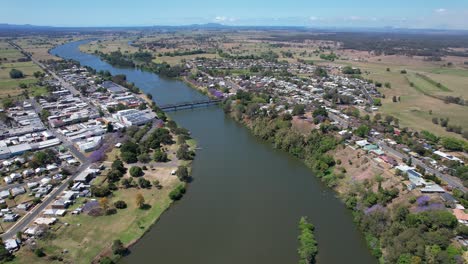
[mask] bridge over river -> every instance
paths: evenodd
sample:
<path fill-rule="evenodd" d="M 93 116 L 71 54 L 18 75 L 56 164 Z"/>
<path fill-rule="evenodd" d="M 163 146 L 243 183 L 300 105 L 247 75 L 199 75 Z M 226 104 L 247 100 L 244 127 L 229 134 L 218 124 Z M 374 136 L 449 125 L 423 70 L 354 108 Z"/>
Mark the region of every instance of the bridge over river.
<path fill-rule="evenodd" d="M 187 102 L 184 102 L 173 104 L 160 105 L 159 108 L 164 111 L 175 111 L 183 109 L 192 109 L 198 107 L 208 106 L 213 105 L 220 103 L 223 99 L 212 99 L 208 100 L 203 100 Z"/>

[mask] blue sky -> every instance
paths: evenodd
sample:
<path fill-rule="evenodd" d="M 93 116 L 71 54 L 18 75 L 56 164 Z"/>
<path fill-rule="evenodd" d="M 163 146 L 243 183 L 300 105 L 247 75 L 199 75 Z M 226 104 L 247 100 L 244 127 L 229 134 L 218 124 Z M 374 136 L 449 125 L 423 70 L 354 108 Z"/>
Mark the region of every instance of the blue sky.
<path fill-rule="evenodd" d="M 45 25 L 56 26 L 137 26 L 160 25 L 180 25 L 210 23 L 218 23 L 230 25 L 288 25 L 316 27 L 383 27 L 387 26 L 411 28 L 431 28 L 468 29 L 468 0 L 392 0 L 388 1 L 378 0 L 291 0 L 287 1 L 267 0 L 167 0 L 163 1 L 157 0 L 79 0 L 75 1 L 61 0 L 16 0 L 3 3 L 0 23 Z"/>

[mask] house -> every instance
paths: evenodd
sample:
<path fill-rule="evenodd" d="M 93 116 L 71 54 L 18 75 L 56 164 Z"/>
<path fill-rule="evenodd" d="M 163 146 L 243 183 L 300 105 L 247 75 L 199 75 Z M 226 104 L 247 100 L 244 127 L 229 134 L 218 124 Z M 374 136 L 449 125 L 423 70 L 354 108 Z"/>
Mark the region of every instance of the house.
<path fill-rule="evenodd" d="M 16 222 L 19 217 L 19 215 L 17 214 L 8 214 L 4 215 L 3 221 L 6 222 Z"/>
<path fill-rule="evenodd" d="M 22 194 L 26 193 L 26 189 L 25 191 L 24 187 L 20 186 L 19 187 L 15 187 L 10 190 L 12 196 L 15 197 Z"/>
<path fill-rule="evenodd" d="M 74 180 L 75 184 L 77 182 L 87 183 L 94 177 L 96 173 L 95 170 L 92 169 L 91 170 L 89 166 L 88 168 L 81 172 Z"/>
<path fill-rule="evenodd" d="M 408 174 L 409 177 L 411 175 L 415 177 L 422 178 L 422 175 L 413 169 L 410 169 L 405 172 Z"/>
<path fill-rule="evenodd" d="M 24 231 L 24 235 L 25 234 L 29 236 L 40 236 L 46 231 L 46 227 L 45 229 L 44 226 L 37 225 L 33 225 L 29 227 Z"/>
<path fill-rule="evenodd" d="M 445 193 L 447 192 L 440 194 L 441 199 L 444 201 L 447 206 L 454 208 L 458 202 L 450 193 Z"/>
<path fill-rule="evenodd" d="M 356 145 L 360 146 L 358 147 L 363 147 L 369 144 L 369 143 L 365 138 L 364 140 L 356 141 Z"/>
<path fill-rule="evenodd" d="M 66 209 L 69 205 L 70 204 L 66 201 L 61 199 L 54 201 L 51 206 L 53 210 L 54 209 Z"/>
<path fill-rule="evenodd" d="M 463 164 L 464 162 L 460 159 L 452 155 L 439 151 L 434 151 L 433 153 L 438 156 L 444 159 L 446 159 L 450 161 L 455 161 L 459 162 Z"/>
<path fill-rule="evenodd" d="M 426 181 L 423 178 L 414 176 L 415 175 L 408 174 L 408 178 L 412 185 L 408 186 L 410 190 L 411 190 L 417 187 L 421 187 L 426 185 Z"/>
<path fill-rule="evenodd" d="M 57 220 L 57 218 L 48 218 L 41 217 L 37 218 L 34 222 L 35 224 L 40 225 L 50 225 L 54 224 Z"/>
<path fill-rule="evenodd" d="M 395 167 L 397 168 L 396 169 L 401 171 L 401 172 L 405 173 L 409 170 L 413 170 L 416 168 L 405 165 L 400 165 Z"/>
<path fill-rule="evenodd" d="M 398 165 L 398 162 L 393 158 L 389 156 L 385 155 L 381 155 L 380 158 L 385 162 L 389 164 L 394 167 Z"/>
<path fill-rule="evenodd" d="M 33 175 L 34 175 L 34 170 L 30 169 L 27 169 L 23 171 L 23 176 L 25 177 L 29 177 Z"/>
<path fill-rule="evenodd" d="M 459 223 L 466 225 L 468 225 L 468 214 L 464 211 L 466 210 L 460 209 L 454 209 L 452 210 L 454 215 L 457 219 Z"/>
<path fill-rule="evenodd" d="M 445 191 L 442 187 L 436 184 L 427 184 L 423 189 L 422 187 L 421 192 L 424 193 L 444 193 Z"/>
<path fill-rule="evenodd" d="M 66 210 L 62 209 L 47 209 L 43 211 L 44 216 L 64 216 L 66 212 Z"/>
<path fill-rule="evenodd" d="M 21 203 L 23 204 L 19 204 L 17 207 L 17 209 L 25 211 L 29 210 L 29 207 L 30 209 L 32 205 L 29 203 Z"/>
<path fill-rule="evenodd" d="M 9 184 L 13 182 L 13 181 L 10 176 L 6 176 L 3 178 L 6 184 Z"/>
<path fill-rule="evenodd" d="M 5 239 L 4 246 L 5 244 L 5 249 L 11 252 L 12 251 L 18 250 L 19 249 L 19 245 L 17 241 L 14 239 L 7 239 L 6 241 Z"/>
<path fill-rule="evenodd" d="M 46 170 L 51 171 L 58 169 L 58 166 L 54 164 L 50 164 L 46 166 Z"/>
<path fill-rule="evenodd" d="M 10 195 L 10 190 L 2 190 L 4 191 L 0 191 L 0 199 L 4 199 L 9 197 Z"/>

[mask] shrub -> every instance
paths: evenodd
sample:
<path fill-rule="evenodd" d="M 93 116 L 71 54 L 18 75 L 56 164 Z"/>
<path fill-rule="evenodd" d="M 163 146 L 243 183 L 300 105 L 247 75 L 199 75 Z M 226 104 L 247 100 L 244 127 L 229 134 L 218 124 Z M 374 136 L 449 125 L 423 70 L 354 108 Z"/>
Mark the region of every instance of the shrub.
<path fill-rule="evenodd" d="M 184 186 L 185 185 L 180 184 L 172 191 L 169 194 L 170 199 L 175 200 L 180 200 L 183 196 L 185 194 L 186 190 Z"/>
<path fill-rule="evenodd" d="M 23 72 L 19 70 L 15 69 L 11 69 L 9 73 L 10 77 L 10 78 L 14 79 L 23 78 L 24 76 Z"/>
<path fill-rule="evenodd" d="M 46 255 L 43 250 L 42 248 L 38 248 L 34 250 L 34 254 L 38 257 L 40 257 L 40 258 L 45 256 Z"/>
<path fill-rule="evenodd" d="M 126 202 L 122 200 L 119 200 L 115 202 L 114 205 L 117 209 L 123 209 L 127 208 L 127 206 Z"/>
<path fill-rule="evenodd" d="M 134 177 L 139 177 L 143 175 L 144 173 L 142 169 L 143 168 L 141 168 L 137 166 L 132 166 L 129 171 L 131 176 Z"/>
<path fill-rule="evenodd" d="M 112 246 L 112 252 L 117 255 L 123 256 L 124 255 L 128 252 L 127 248 L 124 247 L 123 243 L 119 240 L 114 240 Z"/>

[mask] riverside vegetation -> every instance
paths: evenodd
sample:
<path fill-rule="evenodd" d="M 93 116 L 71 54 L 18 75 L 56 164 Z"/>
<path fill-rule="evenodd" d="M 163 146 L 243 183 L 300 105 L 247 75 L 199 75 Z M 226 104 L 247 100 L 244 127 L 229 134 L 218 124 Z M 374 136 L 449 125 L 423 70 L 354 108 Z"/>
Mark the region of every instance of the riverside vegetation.
<path fill-rule="evenodd" d="M 294 130 L 291 122 L 293 118 L 290 114 L 280 114 L 272 107 L 267 109 L 260 108 L 260 104 L 276 100 L 267 94 L 239 91 L 237 95 L 227 100 L 223 104 L 224 111 L 229 114 L 236 120 L 246 125 L 254 135 L 270 143 L 276 148 L 283 150 L 300 159 L 311 169 L 314 175 L 318 177 L 330 187 L 338 191 L 341 199 L 353 213 L 355 221 L 364 234 L 369 247 L 373 255 L 379 259 L 381 263 L 463 263 L 463 250 L 453 245 L 450 241 L 458 234 L 468 234 L 468 227 L 458 224 L 457 220 L 449 211 L 439 207 L 426 198 L 412 198 L 408 201 L 400 201 L 396 199 L 400 193 L 397 188 L 384 189 L 380 181 L 377 187 L 369 181 L 353 182 L 352 187 L 346 190 L 339 190 L 335 188 L 345 177 L 343 172 L 339 173 L 334 169 L 337 162 L 330 153 L 344 147 L 344 141 L 336 136 L 337 128 L 329 123 L 326 110 L 319 108 L 312 113 L 315 122 L 321 128 L 312 130 L 309 135 L 304 135 Z M 302 111 L 296 109 L 295 114 Z M 362 127 L 358 132 L 366 128 Z"/>

